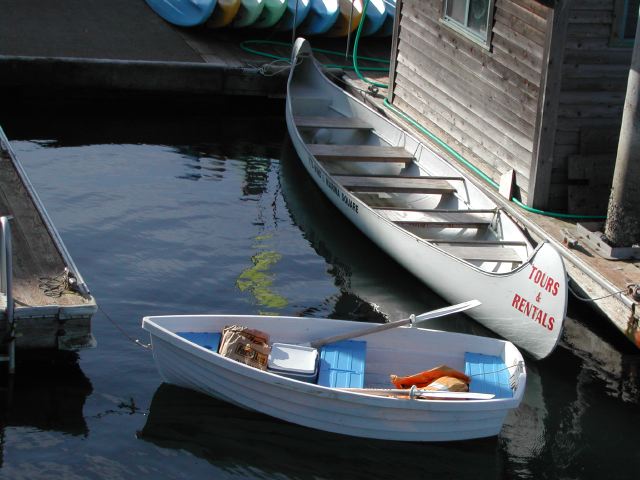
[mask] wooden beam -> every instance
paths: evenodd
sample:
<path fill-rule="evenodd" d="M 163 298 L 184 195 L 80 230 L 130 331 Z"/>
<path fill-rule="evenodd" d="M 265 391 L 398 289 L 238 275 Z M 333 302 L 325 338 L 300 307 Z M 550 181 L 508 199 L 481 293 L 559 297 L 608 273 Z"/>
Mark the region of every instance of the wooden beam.
<path fill-rule="evenodd" d="M 318 128 L 341 129 L 363 129 L 368 130 L 372 129 L 372 126 L 366 122 L 358 118 L 341 116 L 294 116 L 294 123 L 299 128 Z"/>
<path fill-rule="evenodd" d="M 575 0 L 568 0 L 557 3 L 555 9 L 551 11 L 546 33 L 545 58 L 543 65 L 541 93 L 538 100 L 538 112 L 534 137 L 534 147 L 529 177 L 527 205 L 543 209 L 547 207 L 551 189 L 551 181 L 554 153 L 555 137 L 558 121 L 559 100 L 561 89 L 564 52 L 569 20 L 569 15 Z"/>
<path fill-rule="evenodd" d="M 493 210 L 490 214 L 484 213 L 477 213 L 467 210 L 439 212 L 435 210 L 431 211 L 419 211 L 392 209 L 377 209 L 378 213 L 388 220 L 398 224 L 404 225 L 409 224 L 423 226 L 431 226 L 439 228 L 485 228 L 490 225 L 493 217 Z"/>
<path fill-rule="evenodd" d="M 318 160 L 327 161 L 379 162 L 404 163 L 411 162 L 414 158 L 412 154 L 407 151 L 402 147 L 363 145 L 341 145 L 319 144 L 307 144 L 309 150 Z"/>
<path fill-rule="evenodd" d="M 447 180 L 424 177 L 379 176 L 361 176 L 335 175 L 333 178 L 344 187 L 355 192 L 378 192 L 401 193 L 450 194 L 455 193 L 456 189 Z"/>

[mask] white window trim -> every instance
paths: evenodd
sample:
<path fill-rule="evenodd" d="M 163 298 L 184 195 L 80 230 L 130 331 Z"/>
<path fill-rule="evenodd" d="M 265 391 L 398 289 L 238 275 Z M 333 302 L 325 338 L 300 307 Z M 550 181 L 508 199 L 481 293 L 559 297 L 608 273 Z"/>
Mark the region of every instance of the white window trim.
<path fill-rule="evenodd" d="M 454 19 L 446 16 L 446 5 L 448 0 L 443 0 L 441 10 L 440 23 L 444 25 L 459 34 L 472 41 L 485 49 L 490 50 L 491 46 L 490 44 L 493 22 L 493 18 L 495 7 L 495 0 L 489 0 L 486 37 L 484 37 L 476 34 L 466 27 Z M 469 13 L 467 9 L 466 16 Z"/>

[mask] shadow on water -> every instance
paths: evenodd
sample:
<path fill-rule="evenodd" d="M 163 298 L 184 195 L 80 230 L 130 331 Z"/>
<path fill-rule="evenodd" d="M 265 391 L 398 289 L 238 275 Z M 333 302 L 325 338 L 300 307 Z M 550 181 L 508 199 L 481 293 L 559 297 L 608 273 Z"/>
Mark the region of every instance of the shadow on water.
<path fill-rule="evenodd" d="M 11 378 L 4 374 L 0 379 L 0 395 L 2 406 L 0 417 L 0 468 L 3 463 L 5 428 L 10 427 L 30 427 L 42 431 L 54 431 L 75 436 L 88 437 L 89 429 L 83 415 L 83 409 L 87 398 L 93 391 L 92 384 L 79 367 L 77 354 L 65 353 L 43 359 L 36 354 L 28 353 L 26 358 L 18 359 L 16 367 L 17 374 Z"/>
<path fill-rule="evenodd" d="M 183 449 L 241 478 L 244 472 L 254 478 L 280 476 L 290 479 L 313 478 L 322 479 L 353 478 L 477 478 L 478 472 L 487 478 L 499 478 L 500 462 L 495 459 L 501 455 L 495 439 L 435 444 L 392 442 L 348 437 L 315 430 L 276 420 L 260 413 L 249 411 L 195 392 L 163 383 L 153 397 L 147 422 L 138 434 L 139 438 L 164 448 Z M 464 458 L 464 465 L 460 465 L 460 458 Z"/>

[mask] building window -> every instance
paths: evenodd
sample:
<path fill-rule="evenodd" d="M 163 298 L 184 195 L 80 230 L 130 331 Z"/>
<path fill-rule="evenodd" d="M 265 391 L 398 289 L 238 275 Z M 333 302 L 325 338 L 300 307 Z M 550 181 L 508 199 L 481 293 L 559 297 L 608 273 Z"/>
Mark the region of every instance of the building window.
<path fill-rule="evenodd" d="M 494 0 L 444 0 L 443 21 L 453 28 L 469 37 L 486 45 L 490 44 L 489 43 L 490 26 L 492 21 Z"/>
<path fill-rule="evenodd" d="M 640 0 L 616 0 L 615 7 L 615 16 L 613 28 L 613 41 L 621 43 L 632 44 L 635 38 L 635 34 L 638 20 L 638 16 L 640 5 Z"/>

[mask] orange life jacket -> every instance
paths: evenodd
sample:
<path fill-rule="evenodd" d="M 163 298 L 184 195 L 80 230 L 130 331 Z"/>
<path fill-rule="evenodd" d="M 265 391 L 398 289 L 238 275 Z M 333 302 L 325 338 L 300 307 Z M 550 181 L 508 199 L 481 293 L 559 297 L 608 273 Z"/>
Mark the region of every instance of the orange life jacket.
<path fill-rule="evenodd" d="M 401 377 L 393 374 L 390 377 L 391 381 L 396 388 L 401 389 L 406 389 L 411 388 L 414 384 L 417 388 L 421 388 L 425 387 L 440 377 L 447 376 L 457 378 L 469 384 L 470 380 L 468 376 L 461 372 L 444 365 L 441 365 L 430 370 L 417 373 L 413 375 Z"/>

